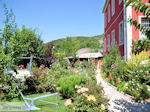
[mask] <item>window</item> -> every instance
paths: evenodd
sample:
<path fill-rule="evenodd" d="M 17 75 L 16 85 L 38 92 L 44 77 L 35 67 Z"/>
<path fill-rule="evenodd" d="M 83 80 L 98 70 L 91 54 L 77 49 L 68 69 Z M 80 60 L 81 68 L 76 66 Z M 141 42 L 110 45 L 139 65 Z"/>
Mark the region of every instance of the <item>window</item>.
<path fill-rule="evenodd" d="M 119 4 L 121 4 L 122 0 L 119 0 Z"/>
<path fill-rule="evenodd" d="M 111 36 L 112 40 L 111 38 L 111 43 L 112 47 L 114 47 L 115 41 L 115 31 L 114 29 L 111 33 Z"/>
<path fill-rule="evenodd" d="M 108 52 L 110 49 L 110 35 L 108 35 Z"/>
<path fill-rule="evenodd" d="M 106 27 L 106 13 L 104 13 L 104 27 Z"/>
<path fill-rule="evenodd" d="M 122 45 L 123 43 L 123 22 L 124 21 L 120 22 L 119 27 L 119 45 Z"/>
<path fill-rule="evenodd" d="M 106 37 L 104 40 L 104 52 L 106 52 Z"/>
<path fill-rule="evenodd" d="M 149 28 L 150 26 L 150 18 L 141 18 L 141 24 L 144 28 L 145 29 Z"/>
<path fill-rule="evenodd" d="M 115 0 L 112 0 L 111 4 L 112 2 L 112 17 L 114 15 L 115 11 Z"/>
<path fill-rule="evenodd" d="M 110 20 L 110 5 L 109 3 L 108 10 L 108 23 Z"/>

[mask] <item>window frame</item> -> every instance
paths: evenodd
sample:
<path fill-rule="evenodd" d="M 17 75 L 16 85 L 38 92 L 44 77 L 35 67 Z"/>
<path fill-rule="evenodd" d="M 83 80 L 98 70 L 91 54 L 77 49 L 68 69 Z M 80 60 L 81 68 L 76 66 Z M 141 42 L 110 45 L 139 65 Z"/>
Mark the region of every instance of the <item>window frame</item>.
<path fill-rule="evenodd" d="M 112 17 L 115 13 L 115 0 L 113 0 L 111 1 L 112 5 Z"/>
<path fill-rule="evenodd" d="M 106 28 L 107 23 L 106 14 L 105 12 L 104 14 L 104 27 Z"/>
<path fill-rule="evenodd" d="M 107 47 L 106 44 L 106 38 L 104 38 L 104 51 L 105 53 L 107 48 L 105 47 Z"/>
<path fill-rule="evenodd" d="M 108 41 L 107 39 L 108 43 L 108 51 L 110 51 L 110 33 L 108 36 Z"/>
<path fill-rule="evenodd" d="M 124 37 L 123 24 L 123 19 L 119 24 L 119 46 L 122 45 L 123 45 L 124 41 Z M 121 30 L 120 26 L 122 23 L 122 30 L 123 34 L 122 32 L 122 38 L 120 37 L 121 35 Z M 122 40 L 121 41 L 121 39 L 122 39 Z"/>
<path fill-rule="evenodd" d="M 111 46 L 114 47 L 115 43 L 115 30 L 116 29 L 112 30 L 111 35 Z M 113 34 L 114 32 L 114 36 L 113 38 Z M 114 41 L 113 42 L 113 40 L 114 40 Z"/>
<path fill-rule="evenodd" d="M 110 12 L 110 3 L 108 6 L 108 22 L 110 22 L 111 15 Z"/>

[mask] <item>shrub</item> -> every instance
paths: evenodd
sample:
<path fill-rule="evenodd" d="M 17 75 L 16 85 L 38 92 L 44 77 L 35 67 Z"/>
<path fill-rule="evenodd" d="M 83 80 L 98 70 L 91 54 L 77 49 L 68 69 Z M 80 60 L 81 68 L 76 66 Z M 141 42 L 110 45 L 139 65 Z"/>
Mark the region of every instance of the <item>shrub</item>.
<path fill-rule="evenodd" d="M 130 59 L 126 62 L 127 64 L 127 70 L 125 74 L 124 75 L 124 79 L 126 78 L 127 83 L 126 85 L 126 89 L 123 91 L 125 92 L 133 96 L 134 96 L 136 101 L 141 100 L 143 100 L 147 98 L 150 98 L 150 96 L 147 86 L 150 85 L 150 75 L 149 77 L 150 71 L 150 61 L 148 52 L 144 51 L 143 51 L 140 53 L 135 55 L 135 54 L 132 55 Z"/>
<path fill-rule="evenodd" d="M 103 88 L 99 85 L 97 85 L 90 80 L 89 81 L 85 86 L 84 84 L 84 87 L 77 86 L 77 91 L 71 99 L 72 103 L 73 104 L 68 106 L 68 111 L 70 110 L 85 112 L 83 111 L 88 112 L 86 111 L 91 112 L 103 112 L 107 111 L 107 108 L 106 108 L 108 100 L 104 97 L 104 95 Z"/>
<path fill-rule="evenodd" d="M 144 40 L 133 41 L 135 40 L 132 41 L 133 45 L 132 48 L 132 52 L 135 54 L 137 54 L 145 50 L 146 50 L 150 49 L 150 39 L 142 39 Z"/>
<path fill-rule="evenodd" d="M 116 63 L 116 60 L 119 58 L 121 58 L 119 51 L 118 46 L 115 44 L 114 48 L 111 48 L 109 53 L 104 56 L 103 60 L 103 64 L 102 69 L 104 73 L 105 71 L 106 75 L 107 77 L 111 71 L 111 68 L 112 64 Z"/>
<path fill-rule="evenodd" d="M 44 65 L 42 65 L 38 68 L 33 69 L 33 73 L 34 75 L 26 79 L 25 85 L 26 84 L 28 88 L 26 91 L 28 93 L 32 92 L 33 93 L 38 92 L 42 93 L 40 92 L 55 92 L 56 90 L 55 84 L 55 80 L 54 80 L 52 75 L 54 75 L 50 72 L 48 72 L 49 70 L 48 68 L 44 68 Z"/>
<path fill-rule="evenodd" d="M 124 91 L 125 92 L 133 96 L 134 96 L 135 101 L 140 101 L 145 99 L 150 98 L 150 92 L 149 92 L 147 87 L 145 83 L 142 84 L 134 79 L 130 81 L 126 84 L 126 87 Z"/>
<path fill-rule="evenodd" d="M 17 84 L 19 86 L 20 90 L 26 89 L 25 88 L 24 83 L 22 83 L 18 80 L 14 79 L 11 75 L 3 74 L 3 77 L 0 78 L 0 82 L 3 82 L 1 83 L 0 84 L 1 91 L 0 89 L 1 93 L 0 96 L 0 100 L 5 100 L 10 101 L 14 98 L 19 96 L 19 93 L 17 89 L 16 88 Z"/>
<path fill-rule="evenodd" d="M 70 75 L 72 76 L 68 76 L 60 78 L 58 82 L 57 81 L 57 86 L 61 87 L 60 88 L 58 91 L 61 93 L 64 98 L 70 98 L 75 92 L 75 85 L 80 85 L 85 83 L 86 82 L 86 78 L 85 75 Z"/>

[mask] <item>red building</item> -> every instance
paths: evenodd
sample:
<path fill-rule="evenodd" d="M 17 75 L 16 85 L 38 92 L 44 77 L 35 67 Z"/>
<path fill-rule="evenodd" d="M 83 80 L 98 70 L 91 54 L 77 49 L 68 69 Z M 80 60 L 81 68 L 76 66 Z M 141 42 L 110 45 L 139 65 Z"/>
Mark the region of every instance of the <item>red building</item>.
<path fill-rule="evenodd" d="M 132 39 L 137 40 L 144 38 L 146 37 L 141 33 L 141 32 L 128 22 L 129 19 L 132 18 L 135 20 L 137 20 L 137 22 L 144 25 L 144 27 L 150 27 L 150 18 L 148 19 L 145 18 L 142 13 L 138 12 L 140 13 L 135 12 L 134 7 L 129 6 L 127 7 L 125 6 L 124 1 L 125 0 L 106 0 L 105 5 L 103 9 L 104 17 L 104 52 L 107 53 L 110 51 L 110 46 L 114 47 L 113 46 L 115 42 L 119 45 L 119 49 L 122 57 L 125 59 L 130 58 L 128 57 L 132 54 L 131 50 L 132 44 Z M 148 4 L 146 5 L 150 5 L 150 0 L 142 0 L 142 2 Z"/>

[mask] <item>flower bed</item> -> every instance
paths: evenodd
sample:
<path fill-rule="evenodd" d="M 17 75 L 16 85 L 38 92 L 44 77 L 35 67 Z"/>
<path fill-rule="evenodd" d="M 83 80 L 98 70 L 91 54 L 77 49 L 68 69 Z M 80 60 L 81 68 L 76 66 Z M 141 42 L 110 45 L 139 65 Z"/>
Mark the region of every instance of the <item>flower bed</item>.
<path fill-rule="evenodd" d="M 108 55 L 104 57 L 103 71 L 105 75 L 106 80 L 118 88 L 118 90 L 122 91 L 130 95 L 134 96 L 135 101 L 139 101 L 144 100 L 150 98 L 150 92 L 148 88 L 149 88 L 150 84 L 150 64 L 149 53 L 146 51 L 144 51 L 138 54 L 133 54 L 129 60 L 124 62 L 118 54 L 117 57 L 111 58 L 114 54 L 114 53 L 116 54 L 119 52 L 115 52 L 117 48 L 114 49 L 110 49 L 112 50 Z"/>
<path fill-rule="evenodd" d="M 107 102 L 108 102 L 107 98 L 104 97 L 103 88 L 100 86 L 95 85 L 92 81 L 89 81 L 86 85 L 82 86 L 75 86 L 76 90 L 76 94 L 74 94 L 74 96 L 67 100 L 66 100 L 65 104 L 68 108 L 66 109 L 69 111 L 73 110 L 77 112 L 96 112 L 94 111 L 101 112 L 106 112 L 107 110 Z"/>

